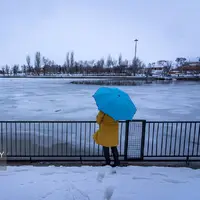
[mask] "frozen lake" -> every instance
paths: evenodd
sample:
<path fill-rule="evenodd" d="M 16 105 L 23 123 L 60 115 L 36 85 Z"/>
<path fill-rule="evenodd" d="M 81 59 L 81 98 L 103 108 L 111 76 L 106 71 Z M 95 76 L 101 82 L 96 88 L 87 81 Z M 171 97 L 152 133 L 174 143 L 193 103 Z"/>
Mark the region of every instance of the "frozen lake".
<path fill-rule="evenodd" d="M 73 80 L 61 79 L 0 79 L 0 104 L 1 102 L 0 111 L 0 120 L 94 120 L 98 111 L 97 110 L 94 100 L 92 96 L 99 86 L 74 85 L 68 83 Z M 191 82 L 177 83 L 175 82 L 171 84 L 154 84 L 139 86 L 123 86 L 119 87 L 128 93 L 135 103 L 138 110 L 135 116 L 135 119 L 157 120 L 200 120 L 200 84 Z"/>

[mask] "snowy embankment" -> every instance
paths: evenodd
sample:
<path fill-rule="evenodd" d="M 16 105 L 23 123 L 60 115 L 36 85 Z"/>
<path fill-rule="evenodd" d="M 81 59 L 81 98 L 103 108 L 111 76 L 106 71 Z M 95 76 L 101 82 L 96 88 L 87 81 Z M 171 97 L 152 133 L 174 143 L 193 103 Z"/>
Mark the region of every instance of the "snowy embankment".
<path fill-rule="evenodd" d="M 53 167 L 55 166 L 45 167 L 22 166 L 20 167 L 7 167 L 7 170 L 0 170 L 0 192 L 1 200 L 37 200 L 43 199 L 48 200 L 79 200 L 97 200 L 110 199 L 105 197 L 111 197 L 110 200 L 148 200 L 146 199 L 153 200 L 186 200 L 190 199 L 195 200 L 200 200 L 199 184 L 200 180 L 200 170 L 195 170 L 187 168 L 142 167 L 129 167 L 117 168 L 115 173 L 108 167 Z"/>

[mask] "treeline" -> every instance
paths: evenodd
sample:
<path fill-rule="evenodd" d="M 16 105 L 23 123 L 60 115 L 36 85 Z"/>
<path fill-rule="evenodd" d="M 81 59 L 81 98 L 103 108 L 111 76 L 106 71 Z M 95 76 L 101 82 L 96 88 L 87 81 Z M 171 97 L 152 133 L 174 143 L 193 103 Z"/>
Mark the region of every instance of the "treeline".
<path fill-rule="evenodd" d="M 0 73 L 4 75 L 18 75 L 18 74 L 39 76 L 42 75 L 69 74 L 106 74 L 133 75 L 140 74 L 151 75 L 152 68 L 156 66 L 156 64 L 163 67 L 164 74 L 168 74 L 175 66 L 182 66 L 187 63 L 186 58 L 176 58 L 175 62 L 163 60 L 160 60 L 155 63 L 150 63 L 146 66 L 139 58 L 135 58 L 131 61 L 122 58 L 121 53 L 117 59 L 112 58 L 110 54 L 106 59 L 102 58 L 96 61 L 94 60 L 86 61 L 88 60 L 82 61 L 76 61 L 75 59 L 74 52 L 67 52 L 66 57 L 64 64 L 62 65 L 57 64 L 52 60 L 43 56 L 42 56 L 40 52 L 36 52 L 33 61 L 29 55 L 26 58 L 26 64 L 21 66 L 17 64 L 10 66 L 6 65 L 1 68 Z"/>

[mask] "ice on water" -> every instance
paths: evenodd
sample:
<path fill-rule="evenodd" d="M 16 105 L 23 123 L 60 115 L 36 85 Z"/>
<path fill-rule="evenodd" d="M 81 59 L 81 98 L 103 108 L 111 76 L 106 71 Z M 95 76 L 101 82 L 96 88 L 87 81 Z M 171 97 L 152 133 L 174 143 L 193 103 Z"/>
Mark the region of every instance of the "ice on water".
<path fill-rule="evenodd" d="M 0 120 L 95 120 L 97 109 L 94 101 L 92 97 L 93 93 L 98 89 L 98 86 L 76 85 L 68 84 L 73 80 L 63 79 L 0 79 L 0 102 L 2 106 L 0 108 L 1 115 Z M 130 94 L 136 105 L 138 110 L 135 116 L 136 119 L 157 120 L 200 120 L 200 92 L 199 94 L 200 84 L 196 83 L 176 83 L 172 84 L 158 84 L 138 86 L 125 86 L 119 87 Z"/>

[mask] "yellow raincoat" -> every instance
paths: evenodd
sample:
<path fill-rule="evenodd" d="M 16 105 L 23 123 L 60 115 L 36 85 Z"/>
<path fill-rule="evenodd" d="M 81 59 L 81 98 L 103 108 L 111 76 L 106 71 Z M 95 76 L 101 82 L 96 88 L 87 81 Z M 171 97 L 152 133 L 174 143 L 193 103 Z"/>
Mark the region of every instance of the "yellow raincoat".
<path fill-rule="evenodd" d="M 118 131 L 119 123 L 109 116 L 100 111 L 97 116 L 96 119 L 96 120 L 99 125 L 99 129 L 95 134 L 94 132 L 93 138 L 98 145 L 101 145 L 107 147 L 113 147 L 118 145 Z"/>

